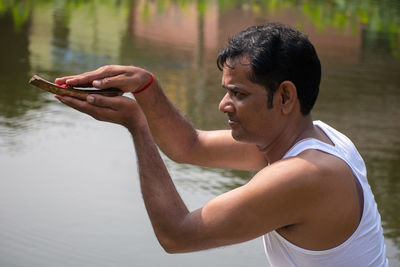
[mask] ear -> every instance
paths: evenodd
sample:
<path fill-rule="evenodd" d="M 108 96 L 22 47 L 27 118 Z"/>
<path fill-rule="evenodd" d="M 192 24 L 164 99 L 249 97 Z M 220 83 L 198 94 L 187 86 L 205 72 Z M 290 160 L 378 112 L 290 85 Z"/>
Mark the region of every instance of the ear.
<path fill-rule="evenodd" d="M 290 81 L 285 81 L 280 84 L 280 85 L 277 91 L 278 95 L 279 103 L 277 103 L 279 106 L 283 114 L 287 115 L 287 114 L 291 113 L 294 109 L 298 100 L 296 86 Z"/>

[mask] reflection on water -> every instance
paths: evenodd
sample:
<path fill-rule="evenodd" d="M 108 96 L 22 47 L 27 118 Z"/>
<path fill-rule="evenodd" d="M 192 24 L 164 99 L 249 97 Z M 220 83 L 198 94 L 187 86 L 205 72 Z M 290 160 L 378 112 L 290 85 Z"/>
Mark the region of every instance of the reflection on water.
<path fill-rule="evenodd" d="M 199 257 L 199 267 L 208 261 L 212 264 L 240 266 L 251 261 L 257 266 L 265 263 L 259 243 L 229 248 L 223 252 L 174 257 L 165 255 L 157 250 L 148 221 L 131 216 L 138 214 L 146 218 L 139 196 L 124 188 L 137 173 L 131 167 L 132 153 L 129 136 L 121 134 L 120 128 L 98 123 L 55 102 L 49 94 L 27 85 L 30 76 L 37 74 L 49 79 L 62 75 L 86 71 L 105 64 L 132 64 L 151 69 L 162 83 L 167 95 L 200 129 L 226 128 L 226 118 L 216 109 L 223 92 L 220 88 L 220 75 L 215 65 L 216 55 L 229 36 L 251 25 L 272 21 L 278 21 L 295 26 L 309 35 L 320 56 L 323 68 L 321 94 L 315 109 L 314 118 L 323 120 L 347 134 L 355 143 L 366 161 L 371 185 L 381 212 L 390 258 L 393 265 L 400 264 L 400 220 L 397 212 L 400 208 L 400 126 L 398 122 L 400 115 L 400 4 L 397 0 L 365 1 L 275 1 L 206 1 L 130 1 L 126 0 L 104 1 L 8 1 L 0 0 L 0 30 L 7 39 L 1 43 L 0 85 L 0 151 L 1 177 L 0 218 L 2 222 L 0 230 L 0 264 L 31 266 L 32 262 L 43 266 L 66 265 L 86 265 L 107 266 L 124 265 L 140 257 L 144 266 L 151 266 L 161 262 L 173 265 Z M 243 184 L 251 177 L 252 173 L 210 169 L 179 165 L 166 160 L 171 173 L 189 206 L 197 207 L 213 196 Z M 83 168 L 97 162 L 97 174 L 92 176 L 93 168 Z M 261 252 L 250 256 L 246 246 Z M 93 146 L 106 152 L 99 157 Z M 28 259 L 21 262 L 19 254 L 29 255 Z M 225 264 L 218 253 L 227 253 Z M 35 243 L 39 243 L 38 250 L 28 249 Z M 119 179 L 108 181 L 110 173 Z M 98 245 L 100 239 L 111 245 Z M 121 188 L 110 191 L 110 184 Z M 64 229 L 66 233 L 58 233 L 56 227 Z M 132 225 L 142 233 L 132 232 Z M 83 191 L 95 186 L 95 191 Z M 29 185 L 31 190 L 26 191 L 25 184 Z M 107 237 L 99 233 L 110 233 Z M 86 249 L 88 253 L 77 253 Z"/>

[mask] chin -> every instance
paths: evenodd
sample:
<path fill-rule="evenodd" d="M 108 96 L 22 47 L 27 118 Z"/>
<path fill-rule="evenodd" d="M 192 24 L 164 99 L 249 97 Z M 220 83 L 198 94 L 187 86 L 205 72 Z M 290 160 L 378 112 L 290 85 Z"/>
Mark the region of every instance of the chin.
<path fill-rule="evenodd" d="M 232 129 L 231 132 L 231 134 L 234 140 L 235 139 L 236 141 L 240 141 L 241 137 L 240 139 L 240 134 L 236 131 Z"/>
<path fill-rule="evenodd" d="M 234 139 L 239 142 L 250 143 L 255 143 L 253 142 L 252 142 L 250 137 L 242 132 L 232 130 L 231 132 L 233 139 Z"/>

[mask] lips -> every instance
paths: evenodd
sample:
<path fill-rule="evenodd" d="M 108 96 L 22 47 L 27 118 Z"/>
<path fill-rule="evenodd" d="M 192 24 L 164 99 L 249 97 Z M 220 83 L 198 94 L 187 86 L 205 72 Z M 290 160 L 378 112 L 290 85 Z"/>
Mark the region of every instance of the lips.
<path fill-rule="evenodd" d="M 229 116 L 229 120 L 228 121 L 229 125 L 232 125 L 230 126 L 235 125 L 236 125 L 240 123 L 238 119 L 233 117 Z"/>

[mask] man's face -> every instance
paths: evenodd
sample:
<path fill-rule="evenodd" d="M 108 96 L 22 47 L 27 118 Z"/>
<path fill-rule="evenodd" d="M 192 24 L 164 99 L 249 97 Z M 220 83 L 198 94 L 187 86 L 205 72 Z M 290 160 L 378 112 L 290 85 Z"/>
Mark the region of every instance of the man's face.
<path fill-rule="evenodd" d="M 229 119 L 229 124 L 232 129 L 232 135 L 235 140 L 263 146 L 268 145 L 276 138 L 277 132 L 277 124 L 280 114 L 277 109 L 273 107 L 268 110 L 267 94 L 266 89 L 261 85 L 253 83 L 248 79 L 251 68 L 247 59 L 242 59 L 229 62 L 227 62 L 229 66 L 233 66 L 233 68 L 227 67 L 226 63 L 223 69 L 222 86 L 227 92 L 221 101 L 219 107 L 220 111 L 226 113 Z"/>

